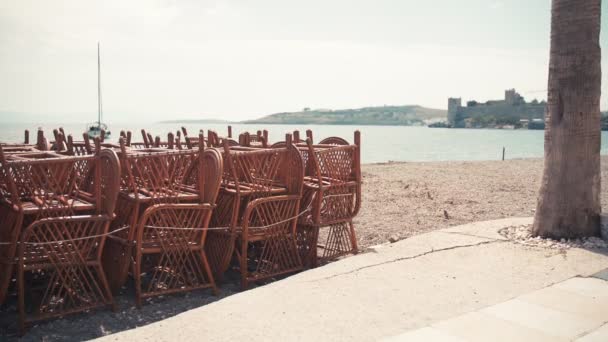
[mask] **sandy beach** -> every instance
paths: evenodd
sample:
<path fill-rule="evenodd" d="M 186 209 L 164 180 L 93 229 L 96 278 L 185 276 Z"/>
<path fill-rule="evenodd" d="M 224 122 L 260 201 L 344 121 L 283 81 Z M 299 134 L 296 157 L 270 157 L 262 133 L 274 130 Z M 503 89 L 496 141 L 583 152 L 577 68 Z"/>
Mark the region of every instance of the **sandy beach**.
<path fill-rule="evenodd" d="M 362 208 L 355 222 L 360 247 L 367 247 L 403 238 L 441 228 L 473 222 L 517 216 L 533 216 L 535 208 L 542 175 L 543 159 L 517 159 L 504 161 L 424 162 L 367 164 L 362 166 L 363 183 Z M 601 193 L 602 211 L 608 211 L 608 192 L 604 186 Z M 602 161 L 602 179 L 608 179 L 608 156 L 603 156 Z"/>

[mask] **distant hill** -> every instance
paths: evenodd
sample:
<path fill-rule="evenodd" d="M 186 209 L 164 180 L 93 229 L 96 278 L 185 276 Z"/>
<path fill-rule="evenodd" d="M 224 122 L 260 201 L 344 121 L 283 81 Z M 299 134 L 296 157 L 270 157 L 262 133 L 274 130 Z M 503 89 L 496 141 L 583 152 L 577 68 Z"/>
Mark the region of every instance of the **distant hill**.
<path fill-rule="evenodd" d="M 181 119 L 178 119 L 174 120 L 168 120 L 158 122 L 160 123 L 173 123 L 194 124 L 205 124 L 203 123 L 212 124 L 219 124 L 230 123 L 230 121 L 218 119 L 185 119 L 179 120 Z"/>
<path fill-rule="evenodd" d="M 263 117 L 259 119 L 246 121 L 243 123 L 290 124 L 341 124 L 346 125 L 350 124 L 355 125 L 423 125 L 425 120 L 431 120 L 439 118 L 445 119 L 447 114 L 446 110 L 426 108 L 418 105 L 408 105 L 406 106 L 395 106 L 367 107 L 356 109 L 350 109 L 336 110 L 324 109 L 306 110 L 298 112 L 287 112 L 274 114 Z"/>

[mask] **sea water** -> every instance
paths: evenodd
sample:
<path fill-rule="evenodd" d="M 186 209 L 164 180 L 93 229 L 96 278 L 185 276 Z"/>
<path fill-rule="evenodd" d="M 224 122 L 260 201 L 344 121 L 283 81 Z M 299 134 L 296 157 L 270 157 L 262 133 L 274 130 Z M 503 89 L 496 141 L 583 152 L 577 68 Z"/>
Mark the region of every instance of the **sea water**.
<path fill-rule="evenodd" d="M 361 130 L 362 150 L 362 163 L 370 163 L 396 161 L 448 161 L 471 160 L 502 160 L 503 146 L 505 150 L 505 159 L 543 157 L 544 131 L 534 130 L 466 129 L 450 129 L 404 126 L 365 126 L 343 125 L 289 125 L 231 124 L 234 138 L 244 131 L 254 133 L 258 130 L 268 129 L 270 143 L 284 140 L 285 134 L 299 129 L 301 137 L 305 137 L 305 131 L 309 129 L 313 130 L 315 143 L 328 136 L 340 136 L 352 143 L 354 130 Z M 186 127 L 190 135 L 197 135 L 198 129 L 215 130 L 220 136 L 227 135 L 227 124 L 187 124 L 165 123 L 108 123 L 112 134 L 110 140 L 117 141 L 121 129 L 132 131 L 134 141 L 141 141 L 141 128 L 155 136 L 159 135 L 164 142 L 169 132 L 175 133 L 182 126 Z M 0 123 L 0 142 L 22 142 L 25 128 L 29 130 L 31 141 L 35 141 L 37 127 L 43 128 L 48 139 L 52 140 L 52 130 L 60 125 L 4 124 Z M 66 124 L 62 125 L 67 134 L 72 134 L 75 140 L 81 140 L 82 134 L 86 129 L 86 124 Z M 602 132 L 602 154 L 608 154 L 608 132 Z"/>

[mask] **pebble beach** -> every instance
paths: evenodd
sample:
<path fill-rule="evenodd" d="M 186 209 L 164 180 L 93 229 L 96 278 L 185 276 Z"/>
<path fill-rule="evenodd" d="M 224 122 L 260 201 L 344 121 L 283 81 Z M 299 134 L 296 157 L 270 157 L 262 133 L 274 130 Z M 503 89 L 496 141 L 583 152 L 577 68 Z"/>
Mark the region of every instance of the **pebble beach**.
<path fill-rule="evenodd" d="M 366 164 L 362 166 L 363 184 L 362 205 L 361 210 L 355 222 L 360 248 L 400 240 L 418 234 L 442 228 L 474 222 L 510 217 L 525 217 L 534 216 L 543 168 L 543 158 L 498 161 L 428 162 Z M 602 212 L 608 211 L 608 190 L 604 186 L 601 192 Z M 604 182 L 608 179 L 608 156 L 602 156 L 602 178 Z"/>

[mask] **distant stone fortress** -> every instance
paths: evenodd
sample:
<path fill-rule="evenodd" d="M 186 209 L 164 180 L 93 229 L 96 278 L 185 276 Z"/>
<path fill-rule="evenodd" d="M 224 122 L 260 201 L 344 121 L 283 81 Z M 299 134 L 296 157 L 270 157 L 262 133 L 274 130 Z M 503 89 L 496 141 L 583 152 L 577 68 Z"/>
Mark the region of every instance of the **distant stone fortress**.
<path fill-rule="evenodd" d="M 468 101 L 466 107 L 462 106 L 462 98 L 448 98 L 448 112 L 447 117 L 448 125 L 452 127 L 477 127 L 488 126 L 483 124 L 489 120 L 500 121 L 511 120 L 511 121 L 543 119 L 547 102 L 534 100 L 528 103 L 522 96 L 513 89 L 505 90 L 505 95 L 504 100 L 491 100 L 484 103 L 480 103 L 476 101 Z"/>

